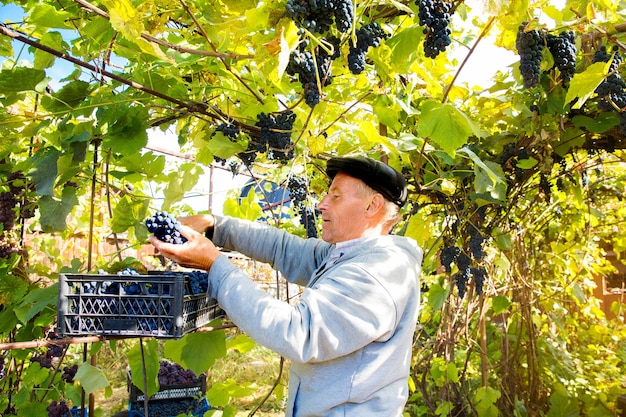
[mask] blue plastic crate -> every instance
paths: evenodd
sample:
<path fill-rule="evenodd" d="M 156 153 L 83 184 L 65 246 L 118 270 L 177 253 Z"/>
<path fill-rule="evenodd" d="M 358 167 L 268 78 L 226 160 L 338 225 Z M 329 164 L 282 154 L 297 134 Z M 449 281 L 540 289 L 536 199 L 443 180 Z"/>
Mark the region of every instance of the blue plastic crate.
<path fill-rule="evenodd" d="M 216 300 L 204 294 L 192 295 L 188 277 L 183 271 L 179 273 L 151 273 L 145 275 L 81 274 L 61 274 L 59 278 L 59 287 L 57 332 L 61 337 L 95 335 L 118 337 L 137 337 L 178 338 L 205 325 L 211 321 L 225 315 Z"/>

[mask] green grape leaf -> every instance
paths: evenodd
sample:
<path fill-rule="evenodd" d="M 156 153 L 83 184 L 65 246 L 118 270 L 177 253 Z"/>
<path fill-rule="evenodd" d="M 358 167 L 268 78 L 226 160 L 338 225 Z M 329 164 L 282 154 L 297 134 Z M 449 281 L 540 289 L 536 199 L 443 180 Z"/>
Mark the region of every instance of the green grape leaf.
<path fill-rule="evenodd" d="M 251 350 L 257 345 L 255 341 L 245 334 L 240 334 L 231 339 L 226 340 L 226 345 L 227 349 L 235 349 L 242 353 L 245 353 Z"/>
<path fill-rule="evenodd" d="M 40 43 L 50 48 L 58 50 L 63 50 L 65 45 L 62 36 L 59 32 L 54 31 L 50 32 L 46 32 L 41 38 Z M 47 68 L 52 67 L 55 62 L 55 56 L 49 53 L 39 49 L 36 49 L 33 54 L 34 56 L 34 67 L 39 69 L 43 69 Z"/>
<path fill-rule="evenodd" d="M 504 296 L 495 296 L 492 301 L 493 314 L 494 313 L 496 315 L 500 314 L 508 310 L 509 308 L 512 304 L 508 297 Z"/>
<path fill-rule="evenodd" d="M 186 163 L 181 165 L 177 171 L 171 173 L 168 177 L 169 181 L 164 193 L 165 198 L 163 204 L 163 209 L 166 210 L 170 208 L 173 203 L 182 200 L 186 192 L 191 191 L 197 183 L 199 178 L 203 171 L 196 163 Z"/>
<path fill-rule="evenodd" d="M 160 360 L 158 348 L 158 342 L 154 339 L 145 340 L 141 339 L 128 351 L 127 356 L 131 374 L 132 383 L 149 397 L 153 395 L 159 391 L 158 373 L 160 366 Z M 145 365 L 145 388 L 144 385 L 144 363 Z"/>
<path fill-rule="evenodd" d="M 214 135 L 210 139 L 207 148 L 212 154 L 217 156 L 223 159 L 227 159 L 241 152 L 245 151 L 247 147 L 245 144 L 238 142 L 233 142 L 229 137 L 225 136 L 222 132 L 216 131 Z"/>
<path fill-rule="evenodd" d="M 443 306 L 448 296 L 448 290 L 444 288 L 439 284 L 434 284 L 429 287 L 428 293 L 428 303 L 434 311 L 440 310 Z"/>
<path fill-rule="evenodd" d="M 242 398 L 250 395 L 254 393 L 254 389 L 250 388 L 251 383 L 238 383 L 229 377 L 226 381 L 214 383 L 207 392 L 207 399 L 212 406 L 219 407 L 226 406 L 231 398 Z"/>
<path fill-rule="evenodd" d="M 225 201 L 223 209 L 224 214 L 230 216 L 250 220 L 256 220 L 262 217 L 263 213 L 256 197 L 256 193 L 250 192 L 246 197 L 239 199 L 230 198 Z"/>
<path fill-rule="evenodd" d="M 46 80 L 45 74 L 44 70 L 24 67 L 16 67 L 10 70 L 4 69 L 0 72 L 0 90 L 4 94 L 13 92 L 30 91 L 40 91 L 42 82 Z"/>
<path fill-rule="evenodd" d="M 434 100 L 427 100 L 422 104 L 420 121 L 418 129 L 419 135 L 423 137 L 428 137 L 437 144 L 449 155 L 454 156 L 456 150 L 463 146 L 472 135 L 482 137 L 479 127 L 472 122 L 464 113 L 448 103 L 443 104 Z"/>
<path fill-rule="evenodd" d="M 40 198 L 39 205 L 41 227 L 43 231 L 47 233 L 54 232 L 60 232 L 66 229 L 67 227 L 66 219 L 73 209 L 78 203 L 78 199 L 76 193 L 76 189 L 73 187 L 65 187 L 62 192 L 62 198 L 60 201 L 52 196 L 46 195 Z"/>
<path fill-rule="evenodd" d="M 127 195 L 126 195 L 120 199 L 115 207 L 111 224 L 111 230 L 115 233 L 121 233 L 136 225 L 144 222 L 149 206 L 149 199 L 132 199 Z"/>
<path fill-rule="evenodd" d="M 56 28 L 67 29 L 71 27 L 70 19 L 75 18 L 73 14 L 56 8 L 49 4 L 37 2 L 33 8 L 29 10 L 29 23 L 38 27 L 39 28 Z"/>
<path fill-rule="evenodd" d="M 197 375 L 204 373 L 211 367 L 216 360 L 226 355 L 226 338 L 224 330 L 215 330 L 217 331 L 189 333 L 180 339 L 176 340 L 168 340 L 165 344 L 164 349 L 164 353 L 166 357 L 178 363 L 186 369 L 190 369 Z"/>
<path fill-rule="evenodd" d="M 56 309 L 58 298 L 58 282 L 47 287 L 34 290 L 28 293 L 28 294 L 20 304 L 14 309 L 16 317 L 23 323 L 25 324 L 36 315 L 40 313 L 47 308 L 52 308 Z"/>
<path fill-rule="evenodd" d="M 78 369 L 75 376 L 75 380 L 78 381 L 83 388 L 86 394 L 90 394 L 104 388 L 109 386 L 109 383 L 104 372 L 100 369 L 91 365 L 88 363 L 84 362 Z"/>
<path fill-rule="evenodd" d="M 90 88 L 89 83 L 81 80 L 76 80 L 67 84 L 57 92 L 51 95 L 45 96 L 42 99 L 42 105 L 51 112 L 59 113 L 73 109 L 83 102 L 89 94 Z"/>

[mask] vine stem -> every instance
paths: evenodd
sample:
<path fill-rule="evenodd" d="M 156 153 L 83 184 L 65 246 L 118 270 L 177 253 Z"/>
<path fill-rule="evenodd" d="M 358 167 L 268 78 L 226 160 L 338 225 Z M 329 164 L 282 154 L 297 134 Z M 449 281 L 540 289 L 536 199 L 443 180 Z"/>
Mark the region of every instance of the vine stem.
<path fill-rule="evenodd" d="M 443 95 L 442 99 L 442 103 L 446 102 L 450 91 L 456 80 L 467 62 L 472 55 L 478 45 L 488 32 L 491 26 L 495 20 L 495 16 L 492 16 L 483 29 L 480 34 L 473 46 L 471 47 L 469 52 L 462 62 L 455 74 L 452 80 L 446 89 Z"/>
<path fill-rule="evenodd" d="M 188 102 L 182 101 L 146 87 L 140 84 L 105 70 L 99 68 L 42 44 L 18 33 L 10 29 L 4 24 L 0 24 L 0 33 L 40 50 L 94 72 L 146 93 L 177 105 L 183 108 L 189 109 L 191 111 L 200 113 L 213 118 L 218 118 L 218 116 L 207 111 L 208 105 L 204 103 Z"/>
<path fill-rule="evenodd" d="M 222 62 L 225 67 L 255 98 L 260 104 L 264 104 L 263 98 L 259 96 L 257 92 L 252 89 L 240 76 L 233 71 L 229 63 L 224 59 L 226 57 L 218 55 L 216 51 L 218 59 Z M 209 37 L 204 28 L 196 18 L 184 0 L 179 0 L 181 4 L 187 13 L 194 22 L 203 36 L 215 51 L 216 49 L 212 41 Z M 250 55 L 246 58 L 253 58 L 255 55 Z"/>

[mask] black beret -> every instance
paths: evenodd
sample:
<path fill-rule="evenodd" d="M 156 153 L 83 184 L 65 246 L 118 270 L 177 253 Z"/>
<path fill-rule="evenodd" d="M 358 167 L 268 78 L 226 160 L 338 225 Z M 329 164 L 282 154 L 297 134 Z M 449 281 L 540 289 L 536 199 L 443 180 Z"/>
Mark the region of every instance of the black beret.
<path fill-rule="evenodd" d="M 408 192 L 405 179 L 401 174 L 391 167 L 379 161 L 366 157 L 359 156 L 357 157 L 343 157 L 331 158 L 327 163 L 327 167 L 326 172 L 332 181 L 338 172 L 342 172 L 360 180 L 376 191 L 382 194 L 385 198 L 399 206 L 402 207 L 406 201 Z"/>

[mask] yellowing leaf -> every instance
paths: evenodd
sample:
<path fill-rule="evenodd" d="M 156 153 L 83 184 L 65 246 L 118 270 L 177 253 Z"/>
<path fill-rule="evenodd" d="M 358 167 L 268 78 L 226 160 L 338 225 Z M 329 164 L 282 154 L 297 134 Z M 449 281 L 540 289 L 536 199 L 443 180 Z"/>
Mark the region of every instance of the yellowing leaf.
<path fill-rule="evenodd" d="M 126 0 L 103 0 L 103 4 L 108 8 L 109 18 L 110 22 L 114 29 L 121 33 L 130 40 L 133 41 L 139 38 L 144 29 L 141 19 L 138 18 L 138 13 L 130 1 Z"/>
<path fill-rule="evenodd" d="M 580 109 L 598 86 L 604 79 L 610 67 L 610 63 L 596 62 L 587 67 L 583 72 L 575 74 L 570 82 L 570 84 L 566 95 L 565 102 L 569 103 L 576 99 L 578 99 L 576 103 L 571 107 L 574 109 Z"/>
<path fill-rule="evenodd" d="M 430 231 L 432 230 L 431 225 L 432 220 L 425 216 L 424 215 L 422 210 L 412 216 L 409 220 L 407 228 L 404 236 L 410 237 L 417 241 L 420 246 L 424 247 L 431 235 Z"/>

